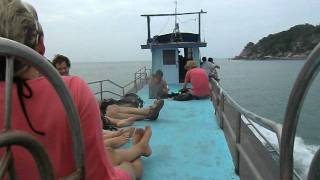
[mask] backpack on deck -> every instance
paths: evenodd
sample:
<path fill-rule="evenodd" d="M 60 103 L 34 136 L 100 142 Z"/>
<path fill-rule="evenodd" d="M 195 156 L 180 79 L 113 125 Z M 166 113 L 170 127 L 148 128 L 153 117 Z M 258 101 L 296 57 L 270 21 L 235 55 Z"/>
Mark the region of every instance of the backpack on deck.
<path fill-rule="evenodd" d="M 144 102 L 137 94 L 133 93 L 129 93 L 125 95 L 119 100 L 118 100 L 116 104 L 120 106 L 128 107 L 141 108 L 143 107 Z"/>

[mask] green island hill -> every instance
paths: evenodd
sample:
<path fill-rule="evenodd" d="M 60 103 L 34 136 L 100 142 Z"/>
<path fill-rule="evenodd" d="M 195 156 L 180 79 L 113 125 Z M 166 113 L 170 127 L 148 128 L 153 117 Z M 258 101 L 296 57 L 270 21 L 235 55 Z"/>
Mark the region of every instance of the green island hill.
<path fill-rule="evenodd" d="M 259 40 L 256 44 L 252 42 L 249 42 L 238 56 L 234 57 L 235 60 L 263 60 L 267 59 L 278 60 L 302 60 L 306 58 L 310 53 L 315 46 L 320 42 L 320 25 L 303 24 L 292 27 L 288 30 L 269 35 Z"/>

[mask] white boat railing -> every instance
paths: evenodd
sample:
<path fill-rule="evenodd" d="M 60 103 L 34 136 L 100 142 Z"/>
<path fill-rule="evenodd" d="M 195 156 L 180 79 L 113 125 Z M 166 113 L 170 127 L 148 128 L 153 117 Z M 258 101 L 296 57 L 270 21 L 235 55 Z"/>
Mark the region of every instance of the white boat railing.
<path fill-rule="evenodd" d="M 296 179 L 302 179 L 294 169 L 293 162 L 293 155 L 294 141 L 298 119 L 303 102 L 310 86 L 320 69 L 320 44 L 313 50 L 299 74 L 291 93 L 288 104 L 283 126 L 271 120 L 257 115 L 247 110 L 234 101 L 231 97 L 215 80 L 211 79 L 212 91 L 212 101 L 215 107 L 217 116 L 219 123 L 225 134 L 235 167 L 235 172 L 239 175 L 241 179 L 262 179 L 266 180 L 273 179 L 287 180 Z M 320 179 L 320 148 L 313 158 L 308 174 L 308 180 L 316 179 Z M 255 123 L 275 133 L 277 137 L 278 147 L 275 147 L 264 135 L 254 123 Z M 265 141 L 261 142 L 261 137 Z"/>
<path fill-rule="evenodd" d="M 149 78 L 151 74 L 151 69 L 146 68 L 146 66 L 143 66 L 134 73 L 134 79 L 126 84 L 125 85 L 121 85 L 109 79 L 100 80 L 87 83 L 91 86 L 99 85 L 98 86 L 98 90 L 94 91 L 94 95 L 99 95 L 100 102 L 101 101 L 103 100 L 105 94 L 109 94 L 114 95 L 118 97 L 121 97 L 130 92 L 137 92 L 147 83 Z M 116 87 L 116 89 L 112 88 L 111 87 L 111 86 Z"/>

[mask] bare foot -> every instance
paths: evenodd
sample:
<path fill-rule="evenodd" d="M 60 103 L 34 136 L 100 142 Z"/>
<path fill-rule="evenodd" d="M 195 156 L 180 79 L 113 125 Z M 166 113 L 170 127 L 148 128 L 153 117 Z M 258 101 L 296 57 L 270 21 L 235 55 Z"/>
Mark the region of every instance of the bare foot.
<path fill-rule="evenodd" d="M 139 128 L 137 129 L 136 129 L 132 137 L 132 144 L 135 145 L 139 143 L 145 132 L 144 129 Z"/>
<path fill-rule="evenodd" d="M 109 138 L 108 138 L 104 140 L 104 145 L 108 147 L 118 148 L 119 147 L 127 143 L 129 139 L 130 135 L 130 133 L 128 132 L 126 132 L 117 137 Z"/>
<path fill-rule="evenodd" d="M 136 119 L 133 117 L 129 117 L 129 118 L 117 121 L 116 126 L 119 127 L 126 127 L 132 125 L 135 121 Z"/>
<path fill-rule="evenodd" d="M 151 146 L 150 148 L 149 142 L 152 135 L 152 131 L 150 126 L 146 126 L 144 132 L 144 133 L 140 141 L 137 145 L 139 145 L 142 150 L 142 155 L 146 157 L 150 156 L 152 153 Z"/>
<path fill-rule="evenodd" d="M 122 134 L 124 130 L 125 129 L 121 129 L 117 131 L 115 131 L 103 130 L 103 139 L 107 138 L 111 138 L 116 137 Z"/>

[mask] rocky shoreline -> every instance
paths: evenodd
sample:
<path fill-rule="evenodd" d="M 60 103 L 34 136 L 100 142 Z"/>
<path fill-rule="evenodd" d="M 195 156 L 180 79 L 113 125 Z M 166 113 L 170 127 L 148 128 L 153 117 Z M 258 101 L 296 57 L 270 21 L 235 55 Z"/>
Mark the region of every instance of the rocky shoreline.
<path fill-rule="evenodd" d="M 250 42 L 246 45 L 242 52 L 237 56 L 232 59 L 239 60 L 301 60 L 306 59 L 312 50 L 320 41 L 320 25 L 315 26 L 308 24 L 294 26 L 286 31 L 278 32 L 280 33 L 271 34 L 263 38 L 256 43 Z"/>

